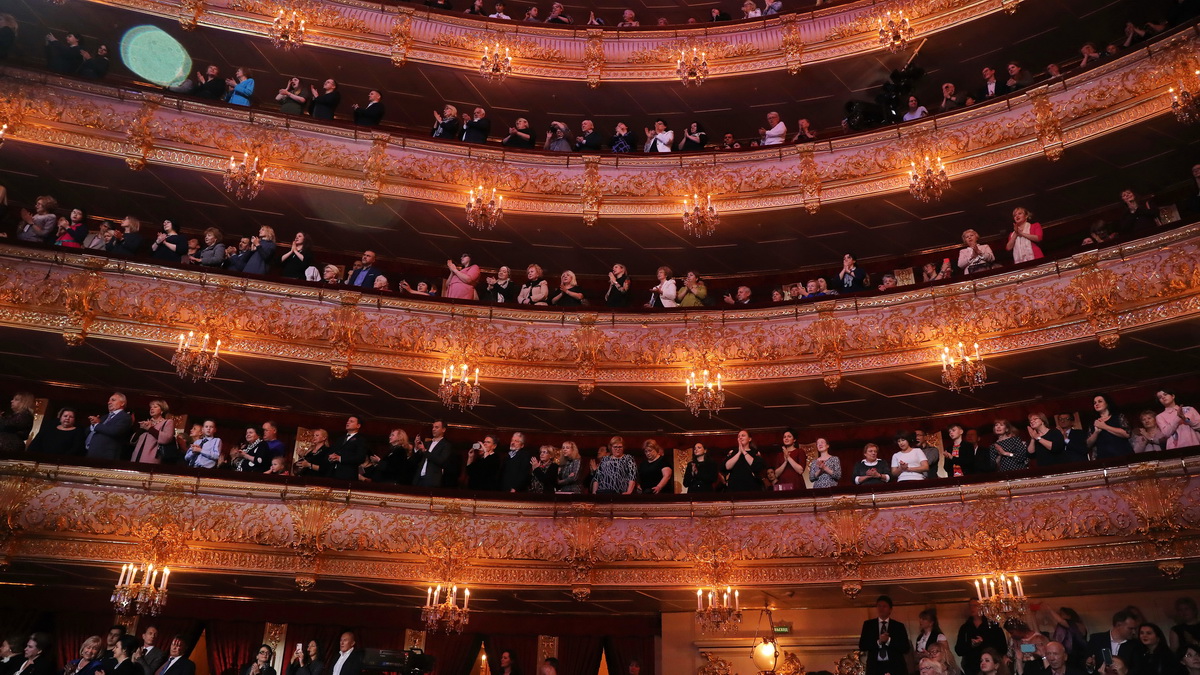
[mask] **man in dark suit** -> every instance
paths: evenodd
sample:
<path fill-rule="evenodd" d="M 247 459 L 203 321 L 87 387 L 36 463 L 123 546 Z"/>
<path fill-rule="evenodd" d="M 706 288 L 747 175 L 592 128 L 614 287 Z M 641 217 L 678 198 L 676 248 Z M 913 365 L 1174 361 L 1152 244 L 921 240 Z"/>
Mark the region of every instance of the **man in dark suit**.
<path fill-rule="evenodd" d="M 347 285 L 356 286 L 363 288 L 372 288 L 376 277 L 380 275 L 380 270 L 374 267 L 376 259 L 376 254 L 370 250 L 365 250 L 362 255 L 359 266 L 355 269 L 350 270 L 347 275 L 345 282 Z"/>
<path fill-rule="evenodd" d="M 67 33 L 61 42 L 51 34 L 46 34 L 46 59 L 47 67 L 55 73 L 69 75 L 74 74 L 79 68 L 83 61 L 82 50 L 77 36 L 73 33 Z"/>
<path fill-rule="evenodd" d="M 1060 413 L 1055 416 L 1056 427 L 1063 435 L 1066 442 L 1059 464 L 1088 461 L 1087 433 L 1081 429 L 1074 428 L 1074 415 L 1066 413 Z M 1043 458 L 1039 458 L 1040 465 Z"/>
<path fill-rule="evenodd" d="M 523 433 L 517 432 L 512 435 L 508 454 L 501 468 L 501 476 L 500 487 L 502 492 L 524 492 L 528 490 L 531 480 L 532 473 L 531 455 L 529 451 L 525 449 L 525 439 Z"/>
<path fill-rule="evenodd" d="M 1007 85 L 997 80 L 995 69 L 985 66 L 982 70 L 982 74 L 984 81 L 974 98 L 975 102 L 980 102 L 989 99 L 1003 96 L 1011 91 Z"/>
<path fill-rule="evenodd" d="M 362 675 L 362 650 L 356 648 L 356 636 L 351 632 L 344 632 L 340 638 L 338 655 L 329 663 L 326 675 Z"/>
<path fill-rule="evenodd" d="M 443 472 L 449 460 L 452 450 L 450 444 L 444 437 L 446 426 L 442 420 L 435 420 L 432 425 L 432 438 L 427 448 L 422 438 L 418 437 L 415 444 L 414 461 L 415 470 L 413 480 L 413 485 L 421 487 L 441 487 L 443 483 Z"/>
<path fill-rule="evenodd" d="M 980 669 L 980 660 L 984 650 L 991 648 L 1002 654 L 1007 650 L 1007 638 L 1002 627 L 984 616 L 981 603 L 976 599 L 972 599 L 969 604 L 969 615 L 958 631 L 955 651 L 961 659 L 963 673 L 978 673 Z M 970 445 L 964 440 L 965 445 Z"/>
<path fill-rule="evenodd" d="M 354 124 L 362 126 L 378 126 L 380 123 L 385 112 L 385 108 L 381 101 L 382 99 L 381 93 L 377 90 L 371 89 L 368 94 L 368 103 L 365 107 L 361 107 L 357 104 L 352 105 Z"/>
<path fill-rule="evenodd" d="M 907 675 L 904 655 L 909 652 L 911 647 L 905 626 L 901 622 L 890 618 L 893 606 L 891 598 L 885 595 L 879 597 L 876 604 L 877 618 L 865 621 L 862 627 L 858 649 L 866 654 L 866 675 Z"/>
<path fill-rule="evenodd" d="M 1109 631 L 1092 634 L 1088 640 L 1089 649 L 1098 666 L 1102 665 L 1102 654 L 1107 651 L 1112 656 L 1119 657 L 1127 664 L 1132 664 L 1146 649 L 1136 637 L 1138 628 L 1138 623 L 1136 619 L 1130 612 L 1123 610 L 1114 614 L 1112 620 L 1112 627 Z"/>
<path fill-rule="evenodd" d="M 131 659 L 142 668 L 142 675 L 155 675 L 157 671 L 166 661 L 166 654 L 157 644 L 158 629 L 153 626 L 147 626 L 142 635 L 142 646 L 131 655 Z"/>
<path fill-rule="evenodd" d="M 114 460 L 121 459 L 127 448 L 133 427 L 133 418 L 125 409 L 127 402 L 125 395 L 118 393 L 113 393 L 107 403 L 108 413 L 104 416 L 89 416 L 90 429 L 85 441 L 87 457 Z"/>
<path fill-rule="evenodd" d="M 486 143 L 490 132 L 491 121 L 486 116 L 485 110 L 481 107 L 476 107 L 470 117 L 465 112 L 462 117 L 462 125 L 461 140 L 465 142 L 481 144 Z"/>
<path fill-rule="evenodd" d="M 377 452 L 370 454 L 363 471 L 363 480 L 370 482 L 411 485 L 412 479 L 408 449 L 401 444 L 402 439 L 406 438 L 402 429 L 396 428 L 389 433 L 389 451 L 385 453 Z"/>
<path fill-rule="evenodd" d="M 332 448 L 329 457 L 332 468 L 331 476 L 336 479 L 353 481 L 358 479 L 358 468 L 366 460 L 366 450 L 359 433 L 361 429 L 361 421 L 359 417 L 353 415 L 347 418 L 345 426 L 347 434 L 339 443 Z"/>
<path fill-rule="evenodd" d="M 1085 675 L 1085 671 L 1079 667 L 1067 664 L 1067 653 L 1065 647 L 1061 643 L 1050 641 L 1042 649 L 1042 657 L 1026 662 L 1023 671 L 1023 675 Z"/>
<path fill-rule="evenodd" d="M 59 671 L 53 655 L 50 650 L 51 644 L 50 634 L 43 632 L 35 632 L 29 638 L 24 647 L 23 655 L 24 660 L 18 668 L 14 671 L 15 675 L 56 675 Z"/>
<path fill-rule="evenodd" d="M 194 663 L 185 656 L 189 648 L 182 635 L 176 635 L 172 640 L 167 657 L 162 665 L 155 671 L 154 675 L 195 675 L 196 668 Z"/>
<path fill-rule="evenodd" d="M 601 152 L 603 140 L 598 132 L 594 129 L 594 123 L 590 120 L 583 120 L 580 127 L 581 135 L 576 137 L 575 150 L 585 152 Z"/>

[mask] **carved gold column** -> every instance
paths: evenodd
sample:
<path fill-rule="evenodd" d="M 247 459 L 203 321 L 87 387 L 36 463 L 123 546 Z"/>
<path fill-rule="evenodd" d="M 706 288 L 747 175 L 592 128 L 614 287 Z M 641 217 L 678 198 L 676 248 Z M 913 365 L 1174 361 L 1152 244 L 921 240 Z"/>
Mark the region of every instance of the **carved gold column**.
<path fill-rule="evenodd" d="M 801 37 L 796 14 L 781 15 L 781 48 L 785 56 L 788 72 L 793 75 L 798 74 L 802 67 L 802 60 L 804 49 L 804 44 Z"/>
<path fill-rule="evenodd" d="M 835 305 L 835 301 L 827 301 L 818 306 L 818 318 L 809 328 L 810 347 L 820 363 L 824 382 L 831 390 L 836 390 L 841 380 L 841 366 L 842 354 L 846 347 L 849 328 L 846 322 L 833 316 L 832 311 Z"/>
<path fill-rule="evenodd" d="M 108 286 L 108 280 L 99 273 L 105 264 L 105 260 L 88 258 L 84 264 L 90 269 L 73 273 L 62 280 L 62 293 L 61 297 L 66 313 L 66 323 L 63 328 L 63 338 L 69 346 L 79 346 L 85 341 L 89 329 L 96 316 L 98 299 Z"/>
<path fill-rule="evenodd" d="M 142 170 L 145 166 L 149 156 L 154 149 L 154 140 L 152 124 L 155 112 L 163 100 L 162 96 L 156 95 L 147 95 L 146 99 L 135 117 L 130 121 L 126 134 L 126 141 L 125 160 L 130 169 L 136 171 Z"/>
<path fill-rule="evenodd" d="M 367 204 L 374 205 L 378 200 L 389 165 L 387 151 L 390 140 L 390 134 L 375 132 L 372 138 L 372 146 L 364 163 L 364 174 L 365 178 L 363 196 Z"/>
<path fill-rule="evenodd" d="M 1061 122 L 1058 111 L 1049 98 L 1050 86 L 1042 86 L 1027 92 L 1027 96 L 1032 104 L 1032 113 L 1034 120 L 1034 125 L 1038 139 L 1047 158 L 1051 161 L 1057 161 L 1061 158 L 1064 151 L 1064 146 Z"/>
<path fill-rule="evenodd" d="M 597 87 L 600 81 L 606 60 L 603 45 L 603 29 L 589 28 L 587 32 L 587 40 L 584 53 L 584 65 L 588 87 L 593 89 Z"/>
<path fill-rule="evenodd" d="M 413 8 L 399 7 L 397 17 L 390 31 L 390 54 L 393 65 L 397 67 L 403 66 L 407 60 L 409 51 L 412 45 L 411 27 Z"/>
<path fill-rule="evenodd" d="M 605 338 L 596 325 L 598 316 L 589 313 L 581 315 L 579 326 L 571 336 L 577 351 L 577 366 L 578 388 L 583 398 L 587 398 L 595 389 L 598 358 Z"/>
<path fill-rule="evenodd" d="M 802 192 L 802 203 L 810 214 L 815 214 L 819 211 L 821 204 L 821 176 L 814 155 L 814 147 L 812 143 L 798 146 L 799 160 L 799 175 Z"/>
<path fill-rule="evenodd" d="M 866 532 L 876 514 L 874 510 L 859 506 L 852 497 L 842 497 L 837 499 L 833 507 L 828 511 L 817 516 L 823 530 L 828 533 L 831 540 L 830 555 L 842 570 L 842 589 L 845 595 L 853 600 L 862 590 L 860 566 L 866 552 Z"/>
<path fill-rule="evenodd" d="M 572 577 L 571 584 L 573 597 L 580 602 L 586 601 L 590 596 L 592 585 L 592 571 L 601 559 L 600 550 L 601 542 L 605 540 L 610 523 L 595 513 L 595 503 L 571 502 L 571 516 L 560 530 L 563 534 L 566 550 L 563 560 L 570 566 Z"/>
<path fill-rule="evenodd" d="M 326 489 L 311 490 L 304 498 L 285 501 L 291 516 L 293 536 L 288 545 L 299 555 L 299 567 L 294 580 L 301 591 L 310 590 L 316 582 L 320 564 L 320 553 L 327 548 L 326 536 L 335 521 L 341 518 L 347 509 L 347 504 L 334 501 L 332 490 Z"/>
<path fill-rule="evenodd" d="M 184 30 L 189 31 L 193 30 L 197 27 L 200 17 L 206 12 L 206 4 L 205 0 L 180 0 L 178 19 L 180 25 Z"/>
<path fill-rule="evenodd" d="M 330 361 L 331 373 L 335 379 L 342 379 L 349 374 L 352 358 L 359 339 L 359 333 L 365 322 L 365 316 L 358 306 L 361 296 L 360 292 L 342 292 L 339 297 L 340 305 L 329 313 L 329 338 L 334 354 Z"/>
<path fill-rule="evenodd" d="M 584 221 L 587 226 L 594 226 L 598 219 L 601 200 L 601 191 L 599 167 L 600 157 L 587 155 L 583 157 L 585 167 L 582 178 L 581 195 L 581 202 Z"/>
<path fill-rule="evenodd" d="M 1076 302 L 1102 347 L 1106 349 L 1113 349 L 1119 344 L 1120 338 L 1118 316 L 1116 308 L 1121 299 L 1118 284 L 1121 278 L 1112 271 L 1098 267 L 1098 256 L 1094 253 L 1085 253 L 1073 257 L 1080 265 L 1080 272 L 1069 281 L 1067 288 L 1067 295 Z"/>

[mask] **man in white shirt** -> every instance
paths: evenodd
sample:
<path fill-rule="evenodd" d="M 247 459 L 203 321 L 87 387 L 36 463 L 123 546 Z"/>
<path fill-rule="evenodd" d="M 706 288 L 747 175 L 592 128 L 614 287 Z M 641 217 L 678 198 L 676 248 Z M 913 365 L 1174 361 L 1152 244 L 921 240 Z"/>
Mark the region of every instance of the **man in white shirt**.
<path fill-rule="evenodd" d="M 772 111 L 767 114 L 767 127 L 758 129 L 762 146 L 783 144 L 787 133 L 787 128 L 781 120 L 779 113 Z"/>
<path fill-rule="evenodd" d="M 496 2 L 494 6 L 495 12 L 488 17 L 490 18 L 507 20 L 511 20 L 511 17 L 505 13 L 505 2 Z"/>
<path fill-rule="evenodd" d="M 929 465 L 927 458 L 921 449 L 912 447 L 909 433 L 903 431 L 896 434 L 895 440 L 899 450 L 891 457 L 891 472 L 898 482 L 920 480 L 925 480 Z"/>
<path fill-rule="evenodd" d="M 331 670 L 331 675 L 361 675 L 362 667 L 361 653 L 355 649 L 356 637 L 352 632 L 344 632 L 341 637 L 339 643 L 339 654 Z"/>

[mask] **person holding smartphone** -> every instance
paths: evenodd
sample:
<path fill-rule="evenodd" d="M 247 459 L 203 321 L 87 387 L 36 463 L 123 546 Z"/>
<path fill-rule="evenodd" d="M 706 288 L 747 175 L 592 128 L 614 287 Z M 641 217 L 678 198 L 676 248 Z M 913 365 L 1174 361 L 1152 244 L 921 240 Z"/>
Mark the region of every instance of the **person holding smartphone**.
<path fill-rule="evenodd" d="M 304 643 L 297 643 L 287 670 L 287 675 L 321 675 L 324 671 L 324 664 L 320 656 L 320 648 L 318 642 L 313 638 Z"/>

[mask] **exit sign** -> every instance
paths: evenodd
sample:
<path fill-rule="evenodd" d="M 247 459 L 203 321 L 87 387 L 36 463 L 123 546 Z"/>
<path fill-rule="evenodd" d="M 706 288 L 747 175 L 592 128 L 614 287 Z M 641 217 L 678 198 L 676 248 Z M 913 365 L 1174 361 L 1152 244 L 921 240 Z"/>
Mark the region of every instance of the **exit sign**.
<path fill-rule="evenodd" d="M 792 633 L 792 622 L 783 622 L 781 623 L 776 623 L 773 627 L 774 633 L 778 635 L 788 635 Z"/>

